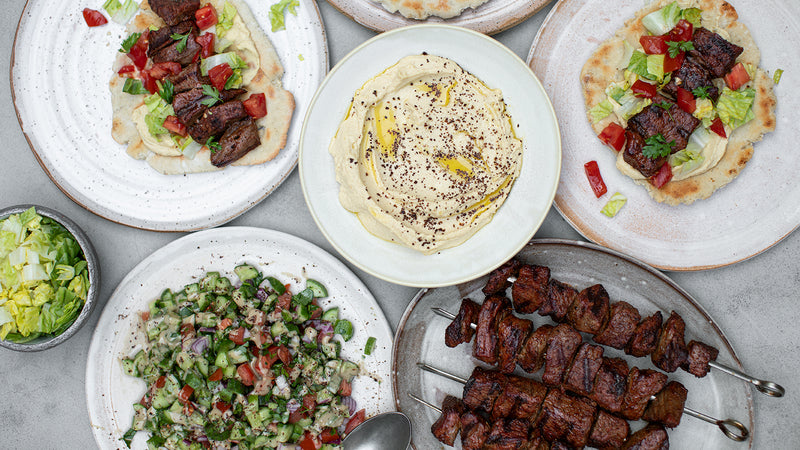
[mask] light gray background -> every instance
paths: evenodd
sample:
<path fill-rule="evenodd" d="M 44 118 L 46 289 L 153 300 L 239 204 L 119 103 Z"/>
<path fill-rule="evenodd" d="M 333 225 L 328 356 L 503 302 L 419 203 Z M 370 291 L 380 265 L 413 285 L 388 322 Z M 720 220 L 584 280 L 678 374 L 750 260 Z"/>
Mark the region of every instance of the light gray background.
<path fill-rule="evenodd" d="M 126 273 L 149 254 L 183 234 L 147 232 L 112 223 L 85 210 L 66 197 L 50 180 L 35 159 L 20 130 L 13 106 L 8 75 L 1 75 L 0 93 L 0 206 L 31 203 L 47 206 L 65 213 L 81 226 L 94 242 L 102 264 L 102 281 L 100 302 L 89 323 L 73 338 L 57 348 L 40 353 L 26 354 L 0 349 L 0 449 L 82 449 L 95 447 L 85 401 L 85 364 L 93 330 L 107 299 Z M 774 399 L 755 393 L 755 449 L 800 449 L 800 405 L 798 401 L 800 362 L 800 310 L 797 292 L 800 285 L 800 266 L 795 262 L 800 253 L 800 234 L 794 233 L 763 254 L 729 267 L 694 273 L 668 273 L 671 277 L 705 307 L 727 335 L 747 370 L 755 376 L 776 381 L 789 392 L 783 399 Z M 316 227 L 304 203 L 298 175 L 295 171 L 271 196 L 229 224 L 268 228 L 293 234 L 336 254 Z M 360 43 L 376 34 L 345 17 L 326 2 L 319 3 L 326 28 L 332 66 Z M 347 264 L 365 283 L 377 299 L 394 329 L 416 289 L 393 285 L 370 276 Z M 0 0 L 3 12 L 0 16 L 0 74 L 8 74 L 14 35 L 24 1 Z M 525 60 L 537 31 L 550 8 L 546 8 L 524 23 L 495 37 Z M 582 239 L 553 208 L 535 237 Z"/>

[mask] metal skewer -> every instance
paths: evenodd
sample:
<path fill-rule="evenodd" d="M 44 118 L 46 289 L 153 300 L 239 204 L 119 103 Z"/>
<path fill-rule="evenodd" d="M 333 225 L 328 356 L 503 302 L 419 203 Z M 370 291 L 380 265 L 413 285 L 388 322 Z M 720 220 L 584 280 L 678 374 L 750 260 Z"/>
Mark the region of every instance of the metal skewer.
<path fill-rule="evenodd" d="M 732 440 L 740 442 L 746 440 L 749 436 L 749 431 L 745 425 L 738 421 L 733 419 L 718 419 L 703 413 L 694 410 L 684 406 L 683 410 L 686 414 L 717 426 L 723 433 L 727 437 Z M 466 384 L 468 380 L 432 366 L 426 363 L 418 362 L 417 365 L 421 369 L 463 384 Z M 427 406 L 433 406 L 426 402 L 413 396 L 413 394 L 408 394 L 414 399 L 421 402 Z M 650 399 L 655 399 L 655 396 L 651 396 Z"/>
<path fill-rule="evenodd" d="M 758 391 L 768 396 L 775 397 L 782 397 L 785 393 L 785 389 L 780 385 L 771 381 L 757 379 L 734 369 L 714 361 L 709 361 L 709 366 L 722 372 L 753 384 Z M 447 310 L 437 307 L 430 308 L 438 315 L 453 320 L 456 316 Z M 477 328 L 476 324 L 472 323 L 469 325 L 473 329 Z"/>

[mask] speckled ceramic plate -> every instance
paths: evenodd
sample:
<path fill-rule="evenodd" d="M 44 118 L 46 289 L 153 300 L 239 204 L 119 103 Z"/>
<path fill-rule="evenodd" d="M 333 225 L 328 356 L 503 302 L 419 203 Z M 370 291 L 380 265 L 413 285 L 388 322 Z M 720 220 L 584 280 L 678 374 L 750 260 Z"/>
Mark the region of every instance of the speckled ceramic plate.
<path fill-rule="evenodd" d="M 539 81 L 516 55 L 494 39 L 467 29 L 446 25 L 417 25 L 383 33 L 356 48 L 334 67 L 317 92 L 304 124 L 300 147 L 299 172 L 305 198 L 314 219 L 322 232 L 340 254 L 363 270 L 377 277 L 398 284 L 421 287 L 443 286 L 462 282 L 485 274 L 519 251 L 532 237 L 549 211 L 557 183 L 561 154 L 558 127 L 552 107 Z M 333 160 L 327 149 L 348 109 L 354 92 L 368 80 L 406 56 L 423 52 L 450 58 L 494 89 L 501 89 L 517 134 L 523 141 L 524 151 L 521 172 L 505 202 L 489 223 L 463 244 L 429 255 L 380 239 L 366 231 L 355 215 L 341 207 Z"/>
<path fill-rule="evenodd" d="M 624 300 L 636 307 L 645 316 L 660 310 L 664 313 L 675 311 L 681 315 L 686 323 L 686 340 L 700 340 L 719 349 L 718 362 L 741 370 L 741 364 L 726 337 L 706 311 L 685 291 L 657 270 L 626 255 L 589 243 L 555 239 L 531 241 L 516 257 L 523 262 L 551 267 L 551 277 L 580 289 L 599 283 L 604 285 L 612 301 Z M 417 449 L 444 448 L 430 433 L 430 426 L 439 417 L 437 413 L 408 397 L 409 392 L 439 406 L 446 394 L 461 397 L 463 385 L 421 370 L 416 365 L 419 360 L 468 379 L 477 361 L 471 357 L 472 344 L 462 344 L 455 348 L 447 348 L 444 343 L 444 331 L 451 321 L 434 314 L 430 308 L 437 306 L 457 314 L 462 298 L 469 297 L 479 303 L 483 302 L 482 288 L 487 276 L 456 286 L 420 291 L 410 303 L 397 329 L 393 354 L 393 376 L 398 410 L 407 414 L 413 422 L 413 441 Z M 713 425 L 685 415 L 677 428 L 669 431 L 670 449 L 744 449 L 753 444 L 754 416 L 751 385 L 713 370 L 703 379 L 680 370 L 668 376 L 685 385 L 689 392 L 685 406 L 724 420 L 730 418 L 742 422 L 752 432 L 746 443 L 729 440 Z M 624 358 L 632 367 L 653 368 L 649 358 L 635 358 L 609 347 L 604 347 L 604 356 Z M 524 316 L 533 321 L 535 327 L 554 323 L 548 318 L 533 314 Z M 631 422 L 634 431 L 642 427 L 643 423 Z M 531 376 L 516 368 L 520 375 Z M 540 373 L 532 376 L 540 381 Z"/>
<path fill-rule="evenodd" d="M 142 338 L 136 327 L 139 312 L 147 310 L 149 303 L 166 288 L 179 289 L 203 276 L 207 271 L 217 271 L 236 280 L 232 268 L 241 263 L 255 264 L 264 274 L 274 276 L 283 282 L 303 286 L 307 278 L 318 280 L 326 286 L 330 296 L 319 302 L 324 308 L 339 307 L 340 315 L 353 323 L 355 332 L 352 340 L 342 343 L 342 355 L 353 361 L 362 363 L 364 368 L 371 376 L 361 376 L 353 382 L 353 395 L 360 408 L 365 408 L 367 416 L 395 409 L 391 386 L 390 369 L 392 338 L 391 329 L 380 308 L 364 284 L 338 260 L 314 245 L 293 236 L 270 230 L 246 227 L 223 227 L 187 235 L 158 250 L 138 264 L 120 283 L 106 304 L 92 339 L 86 369 L 86 395 L 92 430 L 99 448 L 114 449 L 121 447 L 119 439 L 130 426 L 133 415 L 132 405 L 141 398 L 146 388 L 143 380 L 124 375 L 119 359 L 131 355 Z M 370 356 L 363 356 L 364 347 L 370 335 L 376 338 L 375 348 Z M 138 433 L 132 448 L 146 448 L 144 433 Z"/>
<path fill-rule="evenodd" d="M 80 11 L 85 7 L 101 9 L 102 0 L 81 4 L 56 0 L 28 1 L 21 17 L 16 34 L 11 65 L 12 94 L 21 127 L 36 157 L 47 174 L 62 191 L 77 203 L 96 214 L 112 221 L 139 228 L 163 231 L 189 231 L 223 224 L 249 209 L 271 193 L 292 172 L 297 160 L 297 145 L 302 121 L 312 96 L 328 69 L 327 46 L 322 23 L 314 0 L 302 0 L 296 16 L 286 15 L 286 30 L 271 33 L 268 17 L 270 2 L 247 1 L 259 23 L 273 43 L 284 66 L 283 86 L 294 95 L 296 106 L 286 146 L 273 161 L 254 167 L 230 167 L 220 172 L 182 176 L 164 176 L 152 169 L 146 162 L 132 159 L 125 153 L 125 147 L 115 142 L 110 135 L 112 111 L 108 86 L 113 60 L 125 35 L 123 26 L 110 22 L 100 27 L 88 28 Z"/>
<path fill-rule="evenodd" d="M 445 23 L 471 29 L 487 34 L 495 34 L 517 25 L 533 15 L 553 0 L 489 0 L 485 3 L 475 8 L 467 8 L 460 15 L 447 19 L 432 16 L 422 20 L 407 18 L 399 13 L 393 13 L 383 7 L 380 2 L 372 0 L 330 0 L 329 2 L 344 14 L 360 24 L 377 31 L 385 31 L 404 26 L 422 23 Z"/>
<path fill-rule="evenodd" d="M 778 101 L 776 130 L 754 145 L 754 155 L 737 178 L 707 199 L 692 204 L 673 207 L 653 201 L 643 189 L 615 168 L 615 155 L 597 139 L 587 120 L 579 77 L 582 66 L 600 42 L 612 36 L 643 4 L 641 0 L 616 1 L 611 9 L 604 0 L 562 0 L 551 10 L 534 42 L 528 58 L 529 65 L 540 78 L 555 107 L 561 128 L 564 152 L 561 177 L 554 204 L 567 221 L 585 237 L 595 242 L 631 255 L 657 267 L 668 270 L 700 270 L 732 264 L 760 253 L 778 242 L 800 225 L 800 187 L 786 180 L 795 179 L 800 167 L 800 154 L 786 150 L 796 147 L 798 136 L 796 124 L 800 121 L 800 99 L 796 89 L 800 72 L 800 54 L 781 44 L 786 37 L 800 34 L 800 3 L 786 0 L 766 0 L 762 2 L 732 1 L 741 21 L 749 28 L 762 54 L 760 66 L 771 73 L 781 67 L 785 73 L 775 91 Z M 597 161 L 610 193 L 599 199 L 594 197 L 582 166 L 591 159 Z M 599 212 L 610 195 L 618 191 L 628 197 L 628 202 L 614 219 L 607 218 Z"/>

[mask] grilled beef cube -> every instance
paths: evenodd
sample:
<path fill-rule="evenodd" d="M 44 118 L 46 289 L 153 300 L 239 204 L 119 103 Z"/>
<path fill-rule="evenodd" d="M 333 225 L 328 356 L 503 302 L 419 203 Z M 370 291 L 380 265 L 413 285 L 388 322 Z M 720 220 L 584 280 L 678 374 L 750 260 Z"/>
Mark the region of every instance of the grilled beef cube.
<path fill-rule="evenodd" d="M 498 343 L 498 361 L 497 366 L 498 370 L 504 373 L 512 373 L 516 366 L 516 358 L 518 350 L 530 333 L 532 329 L 533 325 L 530 320 L 519 318 L 513 314 L 509 314 L 497 325 Z"/>
<path fill-rule="evenodd" d="M 630 129 L 626 129 L 625 134 L 626 138 L 623 156 L 624 161 L 641 173 L 645 177 L 651 177 L 657 173 L 663 164 L 667 161 L 667 157 L 660 157 L 652 159 L 645 156 L 642 151 L 645 144 L 645 138 L 638 133 Z"/>
<path fill-rule="evenodd" d="M 593 391 L 594 381 L 597 374 L 603 361 L 603 351 L 602 347 L 586 343 L 582 343 L 565 377 L 564 382 L 565 388 L 572 392 L 583 396 L 587 396 Z"/>
<path fill-rule="evenodd" d="M 197 29 L 193 20 L 187 20 L 171 26 L 169 25 L 149 32 L 148 37 L 148 55 L 152 55 L 168 45 L 175 43 L 177 41 L 171 37 L 176 34 L 184 35 L 187 34 L 197 34 Z"/>
<path fill-rule="evenodd" d="M 545 385 L 554 386 L 561 384 L 565 374 L 578 348 L 582 342 L 582 337 L 574 328 L 567 324 L 560 324 L 554 328 L 550 334 L 545 355 L 545 360 L 544 371 L 542 375 L 542 381 Z"/>
<path fill-rule="evenodd" d="M 507 381 L 505 376 L 497 372 L 491 371 L 476 367 L 473 371 L 463 390 L 462 398 L 465 405 L 468 409 L 491 412 L 495 401 L 505 388 Z"/>
<path fill-rule="evenodd" d="M 491 429 L 489 424 L 484 418 L 472 411 L 466 411 L 461 417 L 461 441 L 463 450 L 480 450 L 487 438 Z"/>
<path fill-rule="evenodd" d="M 687 349 L 688 355 L 687 362 L 680 367 L 697 377 L 704 377 L 709 372 L 709 362 L 716 360 L 719 352 L 716 348 L 694 340 L 689 342 Z"/>
<path fill-rule="evenodd" d="M 504 390 L 498 397 L 494 403 L 492 414 L 493 419 L 504 417 L 518 419 L 525 419 L 533 421 L 537 416 L 547 392 L 547 388 L 542 384 L 534 380 L 528 378 L 511 375 L 507 379 L 507 383 Z"/>
<path fill-rule="evenodd" d="M 736 58 L 743 52 L 743 48 L 728 41 L 723 38 L 718 34 L 701 27 L 694 30 L 692 40 L 695 50 L 689 52 L 691 56 L 699 55 L 702 59 L 709 71 L 717 78 L 722 77 L 728 73 L 734 67 Z"/>
<path fill-rule="evenodd" d="M 582 448 L 587 445 L 592 425 L 597 409 L 591 402 L 584 398 L 571 396 L 556 389 L 551 389 L 544 400 L 539 424 L 543 437 L 551 442 L 558 440 L 576 448 Z"/>
<path fill-rule="evenodd" d="M 630 427 L 627 420 L 617 417 L 603 410 L 599 410 L 591 431 L 589 438 L 589 445 L 601 450 L 610 449 L 616 449 L 622 446 L 630 434 Z"/>
<path fill-rule="evenodd" d="M 550 450 L 573 450 L 571 447 L 561 442 L 557 441 L 551 444 Z"/>
<path fill-rule="evenodd" d="M 211 154 L 210 161 L 215 167 L 223 167 L 241 158 L 253 149 L 260 145 L 260 139 L 257 126 L 254 120 L 250 116 L 244 119 L 229 125 L 219 140 L 220 148 Z"/>
<path fill-rule="evenodd" d="M 177 74 L 171 75 L 166 78 L 173 83 L 175 95 L 195 88 L 202 88 L 203 83 L 210 85 L 210 80 L 206 77 L 202 76 L 199 66 L 199 63 L 194 63 L 185 67 Z"/>
<path fill-rule="evenodd" d="M 511 301 L 502 295 L 491 295 L 485 299 L 478 316 L 475 341 L 473 345 L 473 355 L 478 359 L 488 364 L 493 365 L 497 363 L 497 346 L 498 342 L 497 325 L 506 315 L 510 314 L 511 308 Z"/>
<path fill-rule="evenodd" d="M 687 364 L 688 356 L 687 350 L 684 340 L 685 324 L 682 318 L 678 314 L 673 311 L 665 323 L 660 334 L 656 347 L 651 356 L 651 360 L 655 366 L 667 372 L 673 372 L 683 365 Z"/>
<path fill-rule="evenodd" d="M 662 326 L 662 316 L 659 310 L 651 316 L 642 320 L 638 325 L 635 330 L 625 349 L 625 353 L 638 357 L 649 355 L 655 350 Z"/>
<path fill-rule="evenodd" d="M 522 346 L 517 356 L 517 364 L 525 371 L 529 373 L 535 373 L 539 371 L 543 365 L 545 360 L 544 357 L 550 337 L 550 333 L 554 330 L 553 326 L 545 324 L 538 328 L 529 335 Z"/>
<path fill-rule="evenodd" d="M 664 387 L 648 405 L 642 416 L 643 420 L 653 423 L 659 423 L 669 428 L 674 428 L 679 425 L 683 412 L 684 405 L 687 397 L 688 391 L 681 383 L 675 381 L 671 381 Z"/>
<path fill-rule="evenodd" d="M 713 81 L 714 76 L 704 67 L 701 61 L 691 56 L 687 56 L 679 69 L 674 72 L 669 82 L 663 87 L 663 91 L 669 94 L 674 98 L 677 98 L 678 94 L 677 88 L 680 87 L 690 92 L 697 88 L 707 88 L 706 92 L 713 101 L 717 100 L 720 93 Z"/>
<path fill-rule="evenodd" d="M 558 322 L 564 321 L 569 308 L 577 295 L 578 291 L 568 284 L 562 283 L 557 280 L 551 279 L 549 283 L 547 300 L 541 306 L 538 311 L 539 315 L 544 316 L 548 315 L 554 320 Z"/>
<path fill-rule="evenodd" d="M 596 402 L 602 408 L 613 413 L 619 413 L 621 410 L 627 386 L 628 366 L 624 360 L 617 358 L 604 358 L 600 368 L 595 379 L 594 388 L 589 397 Z"/>
<path fill-rule="evenodd" d="M 622 416 L 629 420 L 639 420 L 641 417 L 651 397 L 661 391 L 664 387 L 668 380 L 666 375 L 660 372 L 652 370 L 632 367 L 628 375 L 626 392 L 624 398 L 621 412 Z"/>
<path fill-rule="evenodd" d="M 632 434 L 628 440 L 621 447 L 622 450 L 669 450 L 669 442 L 667 433 L 662 425 L 649 424 L 644 428 Z"/>
<path fill-rule="evenodd" d="M 527 450 L 551 450 L 550 443 L 543 437 L 538 429 L 534 429 L 531 434 L 529 440 L 529 445 L 527 446 Z"/>
<path fill-rule="evenodd" d="M 449 446 L 453 446 L 456 438 L 460 430 L 461 424 L 461 416 L 465 410 L 464 405 L 460 399 L 448 395 L 444 400 L 442 404 L 442 415 L 432 424 L 431 429 L 432 434 L 441 442 Z"/>
<path fill-rule="evenodd" d="M 596 284 L 581 291 L 577 296 L 568 310 L 567 321 L 578 331 L 591 334 L 595 334 L 604 326 L 608 319 L 609 309 L 609 297 L 607 292 L 601 284 Z"/>
<path fill-rule="evenodd" d="M 512 283 L 507 279 L 511 277 L 516 277 L 522 264 L 518 261 L 513 259 L 508 261 L 496 269 L 491 273 L 487 282 L 482 291 L 487 296 L 505 292 L 505 291 Z"/>
<path fill-rule="evenodd" d="M 492 424 L 491 430 L 483 446 L 483 450 L 518 450 L 522 445 L 528 441 L 529 431 L 529 422 L 516 419 L 509 420 L 503 419 L 499 419 Z"/>
<path fill-rule="evenodd" d="M 184 66 L 191 64 L 194 60 L 195 56 L 200 52 L 201 46 L 194 40 L 197 36 L 196 32 L 192 32 L 185 41 L 173 40 L 156 51 L 149 54 L 154 63 L 168 62 L 172 61 L 177 62 Z"/>
<path fill-rule="evenodd" d="M 200 7 L 200 0 L 149 0 L 150 8 L 169 25 L 174 25 L 187 20 L 193 20 L 195 13 Z"/>
<path fill-rule="evenodd" d="M 550 269 L 544 266 L 524 265 L 519 269 L 518 277 L 512 287 L 512 301 L 516 312 L 523 314 L 530 314 L 536 311 L 547 300 L 549 289 Z"/>
<path fill-rule="evenodd" d="M 593 340 L 599 344 L 618 349 L 623 349 L 631 338 L 641 318 L 638 310 L 627 302 L 621 301 L 613 303 L 610 307 L 609 319 L 605 326 L 593 337 Z"/>
<path fill-rule="evenodd" d="M 191 125 L 187 124 L 188 132 L 195 141 L 199 143 L 206 143 L 210 137 L 221 135 L 228 126 L 242 119 L 249 117 L 241 101 L 235 101 L 235 100 L 213 106 L 209 108 Z"/>
<path fill-rule="evenodd" d="M 205 96 L 200 88 L 195 88 L 175 95 L 173 101 L 172 105 L 177 117 L 182 123 L 188 127 L 195 123 L 196 120 L 201 117 L 208 108 L 201 103 Z M 201 144 L 206 143 L 203 140 Z"/>
<path fill-rule="evenodd" d="M 455 347 L 460 344 L 470 342 L 475 333 L 474 329 L 470 325 L 477 324 L 478 316 L 480 309 L 480 305 L 465 297 L 462 301 L 458 314 L 448 326 L 445 331 L 445 344 L 449 347 Z"/>

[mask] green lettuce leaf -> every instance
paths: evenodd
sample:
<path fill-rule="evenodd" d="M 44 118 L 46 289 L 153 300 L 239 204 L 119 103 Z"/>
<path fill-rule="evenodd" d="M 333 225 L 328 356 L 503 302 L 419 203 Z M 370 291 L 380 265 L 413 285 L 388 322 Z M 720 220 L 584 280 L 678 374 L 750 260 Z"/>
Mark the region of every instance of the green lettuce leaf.
<path fill-rule="evenodd" d="M 603 119 L 609 115 L 613 112 L 613 106 L 610 101 L 607 99 L 593 107 L 589 111 L 591 118 L 592 116 L 593 124 Z"/>
<path fill-rule="evenodd" d="M 625 204 L 627 202 L 627 198 L 623 195 L 616 191 L 613 195 L 603 207 L 601 210 L 602 213 L 608 217 L 614 217 Z"/>
<path fill-rule="evenodd" d="M 217 25 L 215 29 L 217 37 L 220 38 L 224 36 L 230 28 L 232 28 L 234 19 L 237 14 L 237 10 L 230 2 L 226 1 L 223 7 L 222 12 L 219 16 Z"/>
<path fill-rule="evenodd" d="M 298 0 L 282 0 L 270 7 L 269 18 L 271 26 L 271 31 L 274 32 L 285 29 L 285 12 L 288 10 L 292 15 L 297 16 L 296 7 L 300 6 Z"/>
<path fill-rule="evenodd" d="M 725 86 L 717 102 L 717 112 L 723 123 L 735 129 L 755 117 L 752 107 L 755 97 L 755 89 L 749 88 L 734 91 Z"/>
<path fill-rule="evenodd" d="M 648 55 L 641 51 L 637 50 L 632 53 L 627 70 L 635 74 L 643 79 L 653 80 L 657 79 L 653 75 L 648 72 Z M 663 61 L 662 63 L 662 72 L 663 70 Z"/>
<path fill-rule="evenodd" d="M 653 35 L 662 35 L 670 31 L 677 24 L 681 17 L 681 9 L 676 1 L 664 7 L 643 17 L 641 21 L 643 26 Z"/>

